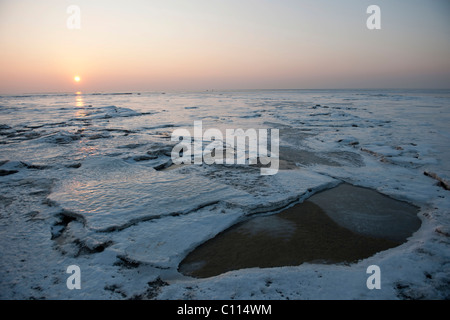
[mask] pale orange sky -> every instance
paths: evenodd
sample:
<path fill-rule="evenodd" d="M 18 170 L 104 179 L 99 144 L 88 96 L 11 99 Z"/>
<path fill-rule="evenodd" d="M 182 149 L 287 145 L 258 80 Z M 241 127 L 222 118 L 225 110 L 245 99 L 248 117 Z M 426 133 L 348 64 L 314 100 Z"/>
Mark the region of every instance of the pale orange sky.
<path fill-rule="evenodd" d="M 98 0 L 41 0 L 0 0 L 0 93 L 96 91 L 127 91 L 233 89 L 334 88 L 450 88 L 450 24 L 447 20 L 450 15 L 450 3 L 446 0 L 377 0 L 373 1 L 355 0 L 340 1 L 324 0 L 190 0 L 146 0 L 114 1 Z M 367 7 L 374 3 L 381 7 L 382 30 L 366 29 Z M 69 30 L 65 24 L 70 15 L 65 12 L 69 5 L 77 5 L 81 11 L 81 30 Z M 73 79 L 77 74 L 82 78 L 78 85 Z"/>

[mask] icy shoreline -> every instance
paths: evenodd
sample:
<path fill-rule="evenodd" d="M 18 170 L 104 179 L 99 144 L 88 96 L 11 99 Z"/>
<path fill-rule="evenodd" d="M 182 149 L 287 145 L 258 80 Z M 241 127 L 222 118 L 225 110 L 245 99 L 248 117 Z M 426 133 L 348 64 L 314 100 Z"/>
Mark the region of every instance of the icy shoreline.
<path fill-rule="evenodd" d="M 398 102 L 398 96 L 360 96 L 352 92 L 341 95 L 327 92 L 318 97 L 315 92 L 306 96 L 298 93 L 216 93 L 207 95 L 171 94 L 163 98 L 152 96 L 126 97 L 128 106 L 112 107 L 108 100 L 102 108 L 103 97 L 88 97 L 84 107 L 67 108 L 67 102 L 51 107 L 37 118 L 33 118 L 33 105 L 29 106 L 31 115 L 22 117 L 21 110 L 13 107 L 17 98 L 1 98 L 0 148 L 1 226 L 0 299 L 7 299 L 292 299 L 444 299 L 450 297 L 450 204 L 448 191 L 438 185 L 436 180 L 423 174 L 426 169 L 448 179 L 444 148 L 448 140 L 436 140 L 437 129 L 444 137 L 449 133 L 443 130 L 449 110 L 442 109 L 440 123 L 431 123 L 421 105 L 427 103 L 438 105 L 448 100 L 419 95 L 410 120 L 403 117 L 412 99 Z M 185 277 L 176 270 L 183 258 L 198 245 L 246 217 L 275 212 L 343 182 L 369 188 L 419 207 L 422 226 L 406 243 L 350 265 L 303 264 L 295 267 L 257 268 L 234 271 L 206 279 Z M 281 170 L 275 176 L 260 177 L 258 167 L 190 165 L 163 171 L 158 169 L 167 161 L 168 135 L 173 128 L 186 125 L 200 116 L 213 127 L 279 127 L 283 149 L 279 157 L 289 164 L 289 170 Z M 82 290 L 67 290 L 65 269 L 72 264 L 80 266 L 82 277 Z M 380 266 L 382 290 L 368 290 L 366 268 L 373 264 Z M 417 123 L 428 129 L 417 134 Z M 362 100 L 348 102 L 349 97 Z M 54 122 L 55 113 L 61 121 Z"/>

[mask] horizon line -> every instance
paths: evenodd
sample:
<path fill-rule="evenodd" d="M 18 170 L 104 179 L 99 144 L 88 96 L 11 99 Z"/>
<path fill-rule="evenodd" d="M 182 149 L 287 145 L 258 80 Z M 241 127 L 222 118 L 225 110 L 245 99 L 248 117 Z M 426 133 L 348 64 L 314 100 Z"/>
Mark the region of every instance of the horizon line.
<path fill-rule="evenodd" d="M 369 88 L 354 88 L 348 87 L 350 88 L 261 88 L 229 89 L 180 89 L 158 90 L 138 90 L 134 91 L 126 90 L 116 90 L 94 91 L 86 91 L 84 92 L 80 90 L 69 91 L 27 92 L 12 92 L 8 93 L 4 92 L 0 92 L 0 96 L 37 95 L 66 94 L 72 94 L 76 95 L 81 94 L 114 94 L 121 95 L 147 93 L 165 93 L 188 92 L 198 93 L 215 92 L 234 92 L 257 91 L 326 91 L 324 90 L 343 91 L 347 90 L 362 91 L 366 90 L 369 91 L 381 90 L 386 91 L 408 90 L 413 91 L 426 90 L 443 91 L 450 90 L 450 88 Z"/>

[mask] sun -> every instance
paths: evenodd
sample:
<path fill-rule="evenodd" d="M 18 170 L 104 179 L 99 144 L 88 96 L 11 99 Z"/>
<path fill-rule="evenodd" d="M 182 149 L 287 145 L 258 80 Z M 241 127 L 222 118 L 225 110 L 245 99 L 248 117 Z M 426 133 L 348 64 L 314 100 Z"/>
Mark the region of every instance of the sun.
<path fill-rule="evenodd" d="M 74 79 L 74 81 L 78 83 L 79 81 L 80 83 L 81 79 L 79 76 L 75 76 Z"/>

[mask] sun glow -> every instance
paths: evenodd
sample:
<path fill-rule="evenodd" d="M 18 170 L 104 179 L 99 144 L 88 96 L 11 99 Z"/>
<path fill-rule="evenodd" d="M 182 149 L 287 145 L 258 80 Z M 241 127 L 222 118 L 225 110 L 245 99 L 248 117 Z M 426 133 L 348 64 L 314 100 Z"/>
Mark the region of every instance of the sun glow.
<path fill-rule="evenodd" d="M 75 76 L 74 79 L 74 81 L 78 83 L 79 81 L 80 83 L 81 79 L 79 76 Z"/>

